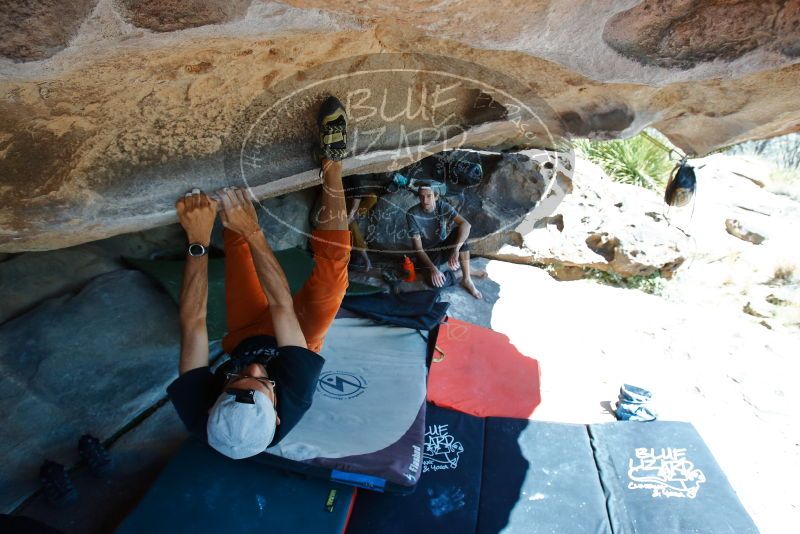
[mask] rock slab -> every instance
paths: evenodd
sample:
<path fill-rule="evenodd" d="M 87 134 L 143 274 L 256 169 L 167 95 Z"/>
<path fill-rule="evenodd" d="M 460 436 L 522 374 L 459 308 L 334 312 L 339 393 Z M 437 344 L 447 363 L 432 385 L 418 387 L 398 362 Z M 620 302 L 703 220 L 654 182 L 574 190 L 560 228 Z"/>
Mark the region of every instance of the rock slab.
<path fill-rule="evenodd" d="M 585 159 L 578 158 L 572 179 L 573 191 L 556 207 L 551 215 L 537 219 L 530 218 L 517 227 L 517 244 L 504 245 L 496 253 L 490 250 L 477 250 L 485 256 L 514 262 L 553 266 L 555 275 L 562 279 L 580 278 L 584 269 L 597 269 L 626 277 L 635 276 L 647 276 L 657 273 L 669 279 L 684 262 L 687 256 L 688 237 L 680 228 L 669 223 L 663 201 L 655 192 L 640 187 L 614 182 L 597 166 Z"/>
<path fill-rule="evenodd" d="M 179 332 L 177 308 L 170 298 L 139 272 L 123 270 L 99 276 L 74 295 L 64 295 L 47 300 L 29 312 L 2 325 L 0 331 L 0 406 L 6 417 L 0 440 L 0 455 L 4 467 L 0 481 L 0 509 L 6 513 L 38 487 L 38 467 L 46 457 L 69 466 L 77 463 L 77 441 L 83 433 L 90 432 L 102 440 L 108 438 L 131 419 L 163 397 L 168 383 L 176 376 L 179 351 Z"/>

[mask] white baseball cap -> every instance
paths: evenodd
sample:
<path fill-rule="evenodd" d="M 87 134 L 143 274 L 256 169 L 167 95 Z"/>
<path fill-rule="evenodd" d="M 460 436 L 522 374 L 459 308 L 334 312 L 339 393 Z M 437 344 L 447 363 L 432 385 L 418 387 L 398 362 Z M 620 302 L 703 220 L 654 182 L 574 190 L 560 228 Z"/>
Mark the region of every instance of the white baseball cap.
<path fill-rule="evenodd" d="M 269 446 L 275 434 L 277 422 L 277 414 L 272 402 L 265 393 L 250 389 L 228 389 L 221 394 L 210 411 L 207 426 L 208 444 L 222 454 L 233 459 L 241 459 L 253 456 L 262 452 Z"/>

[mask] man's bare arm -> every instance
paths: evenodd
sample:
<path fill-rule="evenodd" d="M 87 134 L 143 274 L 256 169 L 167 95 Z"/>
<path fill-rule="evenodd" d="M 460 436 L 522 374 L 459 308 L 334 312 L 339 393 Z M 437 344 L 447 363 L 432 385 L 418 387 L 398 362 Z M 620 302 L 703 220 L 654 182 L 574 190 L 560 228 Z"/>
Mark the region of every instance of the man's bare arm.
<path fill-rule="evenodd" d="M 422 264 L 424 268 L 432 270 L 436 269 L 436 266 L 433 264 L 425 250 L 423 248 L 421 239 L 420 235 L 413 235 L 411 239 L 418 259 Z"/>
<path fill-rule="evenodd" d="M 179 373 L 183 374 L 191 370 L 209 365 L 208 336 L 206 320 L 207 316 L 208 274 L 208 255 L 200 257 L 187 256 L 182 283 L 180 301 L 181 350 L 180 354 Z"/>
<path fill-rule="evenodd" d="M 471 224 L 464 218 L 460 215 L 458 215 L 454 218 L 454 222 L 458 225 L 457 234 L 457 245 L 455 248 L 455 252 L 459 251 L 468 238 L 471 230 Z"/>
<path fill-rule="evenodd" d="M 206 320 L 207 316 L 208 274 L 208 256 L 194 257 L 187 255 L 182 283 L 179 307 L 179 315 L 181 334 L 181 346 L 179 364 L 179 373 L 183 374 L 191 370 L 208 365 L 208 336 Z M 216 201 L 209 198 L 198 189 L 175 202 L 180 223 L 186 232 L 188 243 L 198 243 L 207 247 L 210 242 L 210 236 L 216 214 Z"/>
<path fill-rule="evenodd" d="M 419 235 L 412 235 L 412 241 L 417 257 L 424 267 L 429 270 L 431 282 L 435 287 L 443 287 L 445 282 L 445 276 L 431 260 L 427 253 L 423 248 L 421 238 Z"/>
<path fill-rule="evenodd" d="M 298 346 L 307 348 L 307 343 L 294 310 L 290 289 L 284 272 L 273 253 L 263 233 L 259 230 L 247 238 L 258 277 L 262 287 L 269 301 L 269 308 L 275 331 L 278 346 Z"/>
<path fill-rule="evenodd" d="M 273 253 L 258 223 L 256 214 L 251 202 L 242 189 L 226 189 L 218 193 L 223 201 L 222 221 L 227 228 L 240 234 L 247 240 L 260 284 L 267 298 L 278 346 L 293 346 L 308 347 L 294 310 L 292 297 L 285 274 Z"/>

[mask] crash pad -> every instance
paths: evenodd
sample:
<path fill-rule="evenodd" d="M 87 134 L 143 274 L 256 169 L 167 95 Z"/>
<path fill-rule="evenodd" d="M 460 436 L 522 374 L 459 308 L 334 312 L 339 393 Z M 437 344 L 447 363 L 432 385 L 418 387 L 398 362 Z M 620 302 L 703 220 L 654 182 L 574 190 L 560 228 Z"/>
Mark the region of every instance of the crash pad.
<path fill-rule="evenodd" d="M 275 469 L 247 460 L 233 460 L 223 456 L 198 440 L 190 438 L 163 471 L 136 507 L 116 530 L 118 534 L 149 532 L 203 532 L 338 533 L 343 532 L 354 497 L 354 488 L 328 481 L 307 478 Z"/>
<path fill-rule="evenodd" d="M 293 429 L 282 440 L 253 459 L 296 472 L 342 482 L 373 490 L 394 493 L 410 493 L 414 490 L 422 470 L 421 459 L 425 427 L 425 391 L 427 342 L 416 330 L 376 324 L 371 320 L 360 318 L 340 318 L 333 321 L 320 354 L 325 361 L 318 380 L 311 407 Z"/>
<path fill-rule="evenodd" d="M 614 532 L 623 533 L 645 532 L 655 534 L 698 532 L 706 534 L 747 534 L 759 532 L 712 454 L 695 428 L 688 422 L 656 421 L 647 423 L 619 422 L 589 425 L 592 446 L 595 451 L 596 464 L 606 496 L 609 517 Z"/>
<path fill-rule="evenodd" d="M 211 257 L 209 261 L 209 284 L 207 321 L 209 340 L 221 339 L 227 331 L 225 304 L 224 257 Z M 175 302 L 179 302 L 181 284 L 185 264 L 184 260 L 157 259 L 151 260 L 122 258 L 128 265 L 145 273 L 161 285 Z M 273 252 L 286 275 L 292 294 L 298 292 L 311 274 L 314 266 L 313 257 L 297 247 Z M 383 288 L 355 282 L 350 282 L 346 295 L 368 295 L 382 292 Z"/>
<path fill-rule="evenodd" d="M 528 418 L 540 403 L 539 366 L 537 360 L 518 351 L 506 335 L 475 325 L 451 318 L 440 328 L 437 344 L 429 377 L 427 399 L 438 406 L 452 409 L 480 417 L 501 417 Z"/>
<path fill-rule="evenodd" d="M 358 494 L 347 530 L 348 534 L 370 534 L 379 532 L 383 534 L 415 532 L 452 532 L 463 533 L 474 532 L 477 523 L 484 444 L 484 419 L 427 404 L 425 439 L 422 454 L 422 476 L 414 494 L 401 496 L 362 491 Z"/>
<path fill-rule="evenodd" d="M 487 418 L 486 423 L 485 444 L 477 532 L 501 532 L 509 534 L 564 533 L 576 534 L 583 533 L 599 534 L 611 532 L 602 488 L 596 467 L 586 425 L 540 422 L 507 418 Z"/>
<path fill-rule="evenodd" d="M 414 494 L 402 497 L 360 492 L 352 513 L 348 533 L 395 532 L 435 532 L 529 534 L 578 533 L 660 534 L 709 533 L 750 534 L 758 531 L 697 431 L 689 423 L 663 422 L 642 423 L 628 422 L 588 425 L 554 423 L 512 418 L 477 418 L 428 404 L 422 475 Z"/>

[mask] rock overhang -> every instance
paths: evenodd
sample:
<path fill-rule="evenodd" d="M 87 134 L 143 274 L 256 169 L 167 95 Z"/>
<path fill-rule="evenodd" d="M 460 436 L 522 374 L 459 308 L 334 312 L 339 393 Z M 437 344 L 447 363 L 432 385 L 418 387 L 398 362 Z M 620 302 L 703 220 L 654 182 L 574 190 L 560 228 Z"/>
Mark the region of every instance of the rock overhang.
<path fill-rule="evenodd" d="M 212 188 L 226 184 L 231 133 L 265 93 L 322 65 L 390 52 L 441 57 L 504 74 L 547 103 L 566 136 L 598 138 L 629 137 L 648 125 L 657 127 L 686 152 L 701 154 L 735 141 L 795 131 L 800 123 L 797 84 L 800 73 L 792 42 L 798 35 L 795 19 L 798 2 L 766 3 L 760 16 L 741 20 L 752 8 L 735 1 L 732 10 L 719 10 L 723 2 L 673 4 L 652 0 L 601 5 L 586 1 L 519 3 L 478 2 L 440 6 L 439 12 L 413 2 L 401 11 L 383 3 L 292 1 L 286 3 L 196 0 L 182 6 L 191 16 L 148 2 L 72 2 L 65 9 L 44 0 L 26 4 L 28 12 L 10 10 L 0 21 L 10 36 L 0 54 L 0 89 L 6 97 L 0 103 L 0 195 L 6 208 L 0 223 L 0 250 L 11 251 L 55 248 L 172 222 L 171 201 L 189 186 Z M 305 131 L 290 132 L 273 146 L 283 156 L 273 175 L 303 176 L 292 188 L 312 184 L 313 160 L 298 153 L 310 140 Z M 726 31 L 708 33 L 706 44 L 690 22 L 707 20 L 712 11 L 732 20 L 715 23 Z M 376 155 L 350 168 L 349 172 L 386 170 L 399 163 Z M 744 28 L 762 24 L 764 31 L 748 47 L 734 46 Z M 487 141 L 485 136 L 474 148 L 512 148 L 513 142 Z M 57 36 L 43 39 L 56 17 L 65 22 Z M 24 45 L 39 29 L 38 49 L 26 56 Z M 476 128 L 497 118 L 489 115 L 469 124 Z M 266 197 L 288 191 L 262 191 Z M 301 124 L 314 123 L 312 113 Z"/>

